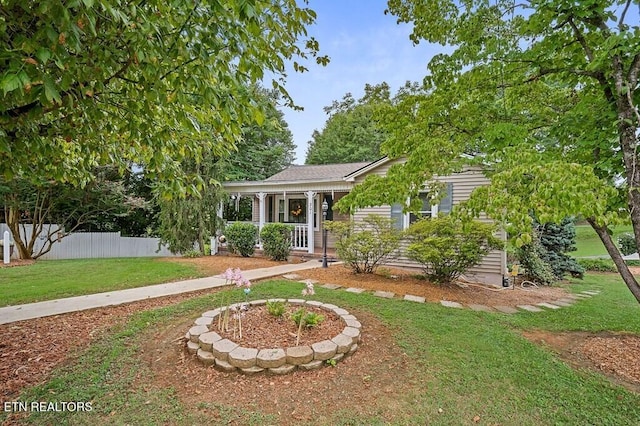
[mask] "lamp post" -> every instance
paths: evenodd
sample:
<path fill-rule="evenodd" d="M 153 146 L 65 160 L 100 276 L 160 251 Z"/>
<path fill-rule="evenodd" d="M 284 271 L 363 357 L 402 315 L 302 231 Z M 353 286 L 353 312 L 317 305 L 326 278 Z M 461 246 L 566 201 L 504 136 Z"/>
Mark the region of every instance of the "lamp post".
<path fill-rule="evenodd" d="M 328 268 L 327 257 L 327 230 L 324 223 L 326 219 L 329 206 L 325 199 L 322 204 L 323 229 L 323 251 L 322 264 L 322 268 Z"/>

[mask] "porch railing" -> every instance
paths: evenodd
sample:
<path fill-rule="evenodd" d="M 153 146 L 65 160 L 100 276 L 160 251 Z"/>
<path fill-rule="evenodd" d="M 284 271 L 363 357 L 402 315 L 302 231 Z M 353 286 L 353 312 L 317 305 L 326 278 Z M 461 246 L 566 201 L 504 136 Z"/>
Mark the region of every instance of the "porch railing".
<path fill-rule="evenodd" d="M 308 250 L 308 229 L 306 224 L 290 224 L 295 226 L 292 231 L 291 245 L 294 250 Z M 258 222 L 248 221 L 244 223 L 251 223 L 256 227 L 260 226 Z M 256 241 L 256 246 L 260 248 L 260 238 L 259 235 Z M 228 221 L 226 225 L 229 225 L 236 222 L 233 221 Z"/>
<path fill-rule="evenodd" d="M 292 231 L 292 248 L 295 250 L 308 249 L 308 227 L 305 225 L 295 225 Z"/>

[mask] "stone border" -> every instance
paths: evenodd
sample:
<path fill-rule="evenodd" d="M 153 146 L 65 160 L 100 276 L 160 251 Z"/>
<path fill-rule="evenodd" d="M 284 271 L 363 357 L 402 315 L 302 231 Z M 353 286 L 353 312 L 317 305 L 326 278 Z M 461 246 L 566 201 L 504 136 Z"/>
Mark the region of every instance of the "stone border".
<path fill-rule="evenodd" d="M 361 323 L 347 311 L 335 305 L 316 301 L 306 301 L 302 299 L 268 299 L 272 301 L 281 301 L 296 305 L 307 305 L 333 312 L 343 320 L 345 327 L 341 333 L 331 339 L 317 342 L 309 346 L 301 346 L 282 348 L 259 349 L 242 347 L 238 344 L 228 339 L 223 339 L 218 333 L 208 328 L 214 323 L 214 319 L 223 312 L 225 308 L 220 308 L 205 312 L 194 323 L 185 336 L 188 353 L 196 354 L 198 359 L 205 365 L 212 365 L 221 371 L 230 372 L 238 371 L 247 375 L 265 372 L 277 375 L 287 374 L 296 370 L 313 370 L 318 369 L 325 365 L 333 365 L 357 350 L 361 334 Z M 249 302 L 250 306 L 258 306 L 266 304 L 267 300 L 257 300 Z M 240 302 L 229 307 L 240 306 Z"/>

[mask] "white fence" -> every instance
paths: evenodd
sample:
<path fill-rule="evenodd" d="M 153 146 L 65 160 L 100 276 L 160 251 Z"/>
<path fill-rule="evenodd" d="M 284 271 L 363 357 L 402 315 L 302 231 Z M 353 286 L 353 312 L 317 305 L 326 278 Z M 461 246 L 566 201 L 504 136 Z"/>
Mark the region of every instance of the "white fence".
<path fill-rule="evenodd" d="M 77 232 L 69 235 L 54 243 L 50 251 L 40 259 L 67 259 L 90 258 L 137 257 L 174 256 L 164 245 L 158 252 L 159 238 L 127 237 L 122 237 L 119 232 L 101 232 L 97 233 L 85 232 Z M 44 232 L 41 237 L 37 238 L 35 247 L 36 254 L 44 244 L 46 240 Z M 0 236 L 6 229 L 11 232 L 5 224 L 0 224 Z M 31 236 L 31 225 L 25 225 L 27 234 Z M 45 225 L 45 227 L 50 226 L 54 227 L 57 225 Z M 16 249 L 13 256 L 17 256 Z"/>

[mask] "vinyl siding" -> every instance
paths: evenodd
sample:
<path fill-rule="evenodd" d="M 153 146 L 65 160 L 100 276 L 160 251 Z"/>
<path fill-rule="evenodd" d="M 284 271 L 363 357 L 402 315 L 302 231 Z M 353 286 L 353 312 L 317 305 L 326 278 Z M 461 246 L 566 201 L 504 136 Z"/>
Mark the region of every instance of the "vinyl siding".
<path fill-rule="evenodd" d="M 474 188 L 488 184 L 489 181 L 478 168 L 469 168 L 461 172 L 449 176 L 437 177 L 436 180 L 453 184 L 453 206 L 458 205 L 469 197 Z M 491 251 L 478 266 L 469 269 L 465 275 L 468 280 L 483 282 L 495 285 L 501 285 L 502 276 L 506 268 L 506 256 L 504 251 Z M 354 213 L 354 220 L 361 221 L 369 214 L 374 214 L 391 217 L 391 206 L 385 205 L 360 209 Z M 415 268 L 421 265 L 402 255 L 408 244 L 405 239 L 398 254 L 387 262 L 388 265 Z M 384 175 L 394 162 L 390 161 L 369 172 Z M 366 176 L 361 176 L 356 179 L 357 184 L 362 182 Z M 499 235 L 502 239 L 506 239 L 505 233 L 501 231 Z M 481 216 L 480 220 L 491 221 L 485 216 Z"/>

